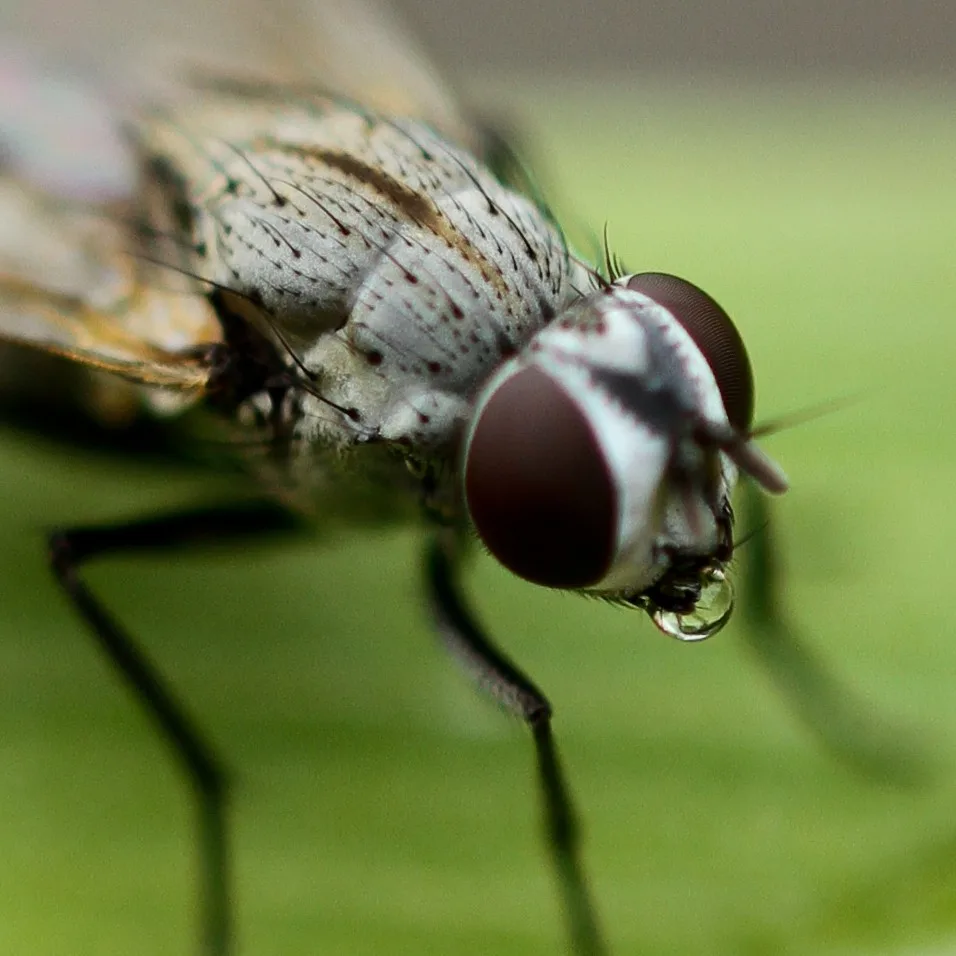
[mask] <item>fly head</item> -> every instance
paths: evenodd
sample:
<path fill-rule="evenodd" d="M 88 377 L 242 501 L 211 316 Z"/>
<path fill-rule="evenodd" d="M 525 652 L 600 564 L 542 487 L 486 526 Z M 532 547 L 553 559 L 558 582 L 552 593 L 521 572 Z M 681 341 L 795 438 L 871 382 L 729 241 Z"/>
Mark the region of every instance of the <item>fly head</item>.
<path fill-rule="evenodd" d="M 744 471 L 771 493 L 786 491 L 786 477 L 749 439 L 754 403 L 753 375 L 742 339 L 726 312 L 701 289 L 675 276 L 651 273 L 626 277 L 581 299 L 569 311 L 539 332 L 520 353 L 502 365 L 479 395 L 463 447 L 464 496 L 474 528 L 484 545 L 510 571 L 538 585 L 580 591 L 645 610 L 663 632 L 690 641 L 712 635 L 729 619 L 734 601 L 725 569 L 733 553 L 733 516 L 729 500 L 739 471 Z"/>

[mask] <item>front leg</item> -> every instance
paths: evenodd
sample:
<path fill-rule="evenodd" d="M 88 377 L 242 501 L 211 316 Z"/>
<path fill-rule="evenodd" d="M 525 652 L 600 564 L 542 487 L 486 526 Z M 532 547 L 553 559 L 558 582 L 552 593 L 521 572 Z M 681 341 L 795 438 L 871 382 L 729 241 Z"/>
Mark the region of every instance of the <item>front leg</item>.
<path fill-rule="evenodd" d="M 580 956 L 599 956 L 606 952 L 581 858 L 579 831 L 568 784 L 559 760 L 551 726 L 552 708 L 544 694 L 486 637 L 465 603 L 460 585 L 461 549 L 454 531 L 443 530 L 436 533 L 426 552 L 426 584 L 431 614 L 442 640 L 467 673 L 508 712 L 522 719 L 531 729 L 536 752 L 538 776 L 541 787 L 546 838 L 559 885 L 574 952 Z"/>
<path fill-rule="evenodd" d="M 226 956 L 232 951 L 228 840 L 226 813 L 227 785 L 222 761 L 150 658 L 86 585 L 79 573 L 81 566 L 90 559 L 111 554 L 173 549 L 205 543 L 214 543 L 293 530 L 297 525 L 292 517 L 274 503 L 256 503 L 211 507 L 167 514 L 122 523 L 55 531 L 49 538 L 50 559 L 55 576 L 103 652 L 127 684 L 181 764 L 197 798 L 200 864 L 203 884 L 201 904 L 202 956 Z"/>

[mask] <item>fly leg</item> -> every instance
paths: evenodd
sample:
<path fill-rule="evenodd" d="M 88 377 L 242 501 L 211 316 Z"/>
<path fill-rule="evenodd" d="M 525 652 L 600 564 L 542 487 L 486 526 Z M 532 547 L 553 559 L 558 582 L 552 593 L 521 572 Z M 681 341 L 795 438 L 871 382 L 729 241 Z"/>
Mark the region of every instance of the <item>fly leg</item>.
<path fill-rule="evenodd" d="M 783 608 L 779 552 L 774 546 L 769 506 L 764 495 L 749 481 L 743 483 L 743 526 L 754 530 L 740 553 L 745 556 L 744 591 L 740 605 L 741 615 L 748 625 L 745 634 L 749 647 L 798 716 L 835 757 L 862 773 L 903 784 L 920 782 L 930 769 L 928 761 L 916 742 L 871 714 L 827 668 L 824 662 L 792 627 Z"/>
<path fill-rule="evenodd" d="M 574 952 L 579 956 L 597 956 L 606 952 L 581 859 L 579 833 L 569 787 L 559 760 L 551 726 L 552 710 L 550 703 L 536 685 L 490 642 L 474 619 L 462 595 L 459 578 L 461 553 L 451 530 L 437 534 L 426 555 L 427 590 L 431 614 L 442 640 L 470 676 L 506 710 L 524 721 L 531 730 L 536 752 L 538 776 L 542 794 L 546 836 L 567 918 Z"/>
<path fill-rule="evenodd" d="M 294 530 L 294 518 L 273 503 L 250 503 L 177 512 L 123 523 L 55 531 L 49 538 L 49 557 L 56 578 L 91 631 L 98 645 L 129 687 L 179 761 L 196 795 L 198 818 L 201 890 L 202 953 L 206 956 L 225 956 L 232 951 L 228 840 L 226 816 L 227 780 L 222 761 L 150 659 L 126 630 L 113 617 L 80 577 L 81 566 L 90 559 L 115 554 L 169 549 Z"/>

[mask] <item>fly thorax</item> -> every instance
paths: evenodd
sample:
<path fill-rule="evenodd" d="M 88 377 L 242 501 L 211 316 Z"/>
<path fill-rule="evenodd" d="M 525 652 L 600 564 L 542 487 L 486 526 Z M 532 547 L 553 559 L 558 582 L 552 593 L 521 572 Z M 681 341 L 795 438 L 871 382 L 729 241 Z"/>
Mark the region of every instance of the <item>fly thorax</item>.
<path fill-rule="evenodd" d="M 692 321 L 702 307 L 728 318 L 710 298 L 683 280 L 654 275 L 629 277 L 586 298 L 534 337 L 523 351 L 502 366 L 479 395 L 463 446 L 464 496 L 477 533 L 491 552 L 509 569 L 536 584 L 581 590 L 650 609 L 648 595 L 671 575 L 682 613 L 692 610 L 706 580 L 731 557 L 729 498 L 738 464 L 773 492 L 785 488 L 783 476 L 752 446 L 745 429 L 728 415 L 725 400 L 735 412 L 752 406 L 752 383 L 721 379 L 729 365 L 715 366 Z"/>
<path fill-rule="evenodd" d="M 217 254 L 218 282 L 256 300 L 277 317 L 286 333 L 298 339 L 340 327 L 346 319 L 355 287 L 380 259 L 380 246 L 390 241 L 396 225 L 384 210 L 365 209 L 362 229 L 377 236 L 376 244 L 365 240 L 355 221 L 357 212 L 346 209 L 340 186 L 326 183 L 320 200 L 296 194 L 280 203 L 270 195 L 223 196 L 216 204 L 212 232 Z"/>
<path fill-rule="evenodd" d="M 377 362 L 381 373 L 393 379 L 414 379 L 464 396 L 472 393 L 498 363 L 512 354 L 575 297 L 567 274 L 567 251 L 559 234 L 529 202 L 504 191 L 490 207 L 487 193 L 472 187 L 445 195 L 421 221 L 404 225 L 356 290 L 346 331 L 351 345 Z M 509 222 L 520 223 L 527 248 L 512 231 Z"/>
<path fill-rule="evenodd" d="M 325 335 L 305 356 L 306 365 L 322 376 L 322 397 L 356 410 L 364 432 L 382 440 L 431 453 L 450 449 L 459 439 L 477 389 L 495 369 L 576 297 L 567 266 L 568 256 L 560 235 L 532 204 L 501 189 L 492 203 L 489 191 L 472 186 L 446 195 L 428 220 L 407 224 L 399 231 L 354 292 L 346 325 L 333 335 Z M 517 250 L 505 219 L 529 231 L 525 239 L 534 254 Z"/>

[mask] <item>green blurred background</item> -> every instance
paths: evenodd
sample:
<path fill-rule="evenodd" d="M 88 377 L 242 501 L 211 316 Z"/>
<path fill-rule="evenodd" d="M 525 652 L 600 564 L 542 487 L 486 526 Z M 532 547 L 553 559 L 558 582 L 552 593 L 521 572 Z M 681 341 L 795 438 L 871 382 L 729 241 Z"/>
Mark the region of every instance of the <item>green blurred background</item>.
<path fill-rule="evenodd" d="M 773 529 L 785 560 L 785 604 L 796 625 L 870 714 L 910 733 L 933 767 L 932 779 L 910 789 L 856 776 L 822 752 L 753 660 L 737 622 L 707 644 L 685 647 L 660 636 L 642 616 L 535 589 L 480 560 L 469 586 L 492 631 L 552 696 L 558 734 L 586 827 L 586 856 L 611 949 L 620 954 L 936 954 L 956 951 L 956 655 L 951 608 L 956 432 L 951 365 L 956 352 L 954 258 L 956 91 L 941 83 L 853 79 L 636 81 L 632 77 L 597 83 L 484 84 L 482 100 L 515 116 L 543 183 L 569 225 L 609 226 L 611 244 L 633 269 L 683 273 L 713 294 L 739 322 L 756 369 L 761 420 L 851 395 L 852 404 L 765 440 L 792 480 L 793 491 L 777 504 Z M 566 947 L 540 835 L 530 740 L 522 729 L 476 698 L 433 641 L 419 603 L 416 533 L 412 528 L 199 555 L 102 563 L 89 579 L 151 650 L 235 769 L 239 936 L 245 954 L 555 954 Z M 229 494 L 227 483 L 147 461 L 124 464 L 3 429 L 0 440 L 0 952 L 33 956 L 191 953 L 195 914 L 192 810 L 178 770 L 96 652 L 45 571 L 43 528 L 113 518 Z"/>

